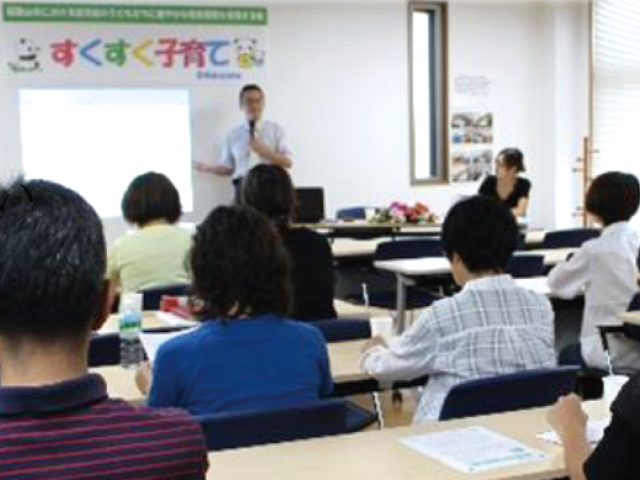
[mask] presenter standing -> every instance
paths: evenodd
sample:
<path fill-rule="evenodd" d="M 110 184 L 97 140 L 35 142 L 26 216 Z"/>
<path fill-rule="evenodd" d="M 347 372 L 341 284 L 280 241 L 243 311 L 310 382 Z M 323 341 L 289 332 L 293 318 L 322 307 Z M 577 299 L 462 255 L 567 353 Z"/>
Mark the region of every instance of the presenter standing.
<path fill-rule="evenodd" d="M 232 130 L 227 136 L 224 143 L 221 156 L 217 164 L 211 165 L 196 162 L 194 166 L 196 170 L 221 176 L 231 176 L 237 199 L 239 194 L 242 179 L 252 167 L 261 163 L 276 165 L 286 168 L 292 168 L 292 157 L 291 152 L 285 142 L 285 136 L 283 128 L 279 125 L 263 118 L 263 114 L 265 106 L 265 95 L 262 89 L 257 85 L 251 84 L 243 87 L 240 93 L 240 106 L 245 116 L 245 122 Z"/>

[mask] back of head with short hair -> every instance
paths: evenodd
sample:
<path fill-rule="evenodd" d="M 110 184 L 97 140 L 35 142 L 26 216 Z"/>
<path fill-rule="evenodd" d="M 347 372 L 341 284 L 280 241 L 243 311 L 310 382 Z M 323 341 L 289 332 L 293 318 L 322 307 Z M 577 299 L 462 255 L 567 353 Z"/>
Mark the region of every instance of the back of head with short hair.
<path fill-rule="evenodd" d="M 198 227 L 190 255 L 190 263 L 193 280 L 193 294 L 204 303 L 200 314 L 201 318 L 226 320 L 248 315 L 255 316 L 266 314 L 287 315 L 290 307 L 290 262 L 279 235 L 266 217 L 251 207 L 216 207 Z"/>
<path fill-rule="evenodd" d="M 622 221 L 628 221 L 637 213 L 640 203 L 640 185 L 636 176 L 630 174 L 619 172 L 607 172 L 594 179 L 588 190 L 586 197 L 586 210 L 590 213 L 599 217 L 603 222 L 605 226 Z"/>
<path fill-rule="evenodd" d="M 89 333 L 93 321 L 103 309 L 102 301 L 105 288 L 106 250 L 102 224 L 94 209 L 77 193 L 58 184 L 41 180 L 33 180 L 23 183 L 33 197 L 31 204 L 26 190 L 17 182 L 0 187 L 0 202 L 7 201 L 0 215 L 0 336 L 13 340 L 35 340 L 43 342 L 77 338 Z"/>
<path fill-rule="evenodd" d="M 253 207 L 264 214 L 280 228 L 286 228 L 292 219 L 295 211 L 296 201 L 296 193 L 291 178 L 285 169 L 276 165 L 261 164 L 252 168 L 242 182 L 242 199 L 243 205 Z"/>
<path fill-rule="evenodd" d="M 503 162 L 506 167 L 511 168 L 515 168 L 518 173 L 525 172 L 526 170 L 524 162 L 524 156 L 521 150 L 516 148 L 504 148 L 498 155 L 498 157 L 501 157 Z"/>
<path fill-rule="evenodd" d="M 484 196 L 475 196 L 458 203 L 450 210 L 443 225 L 442 238 L 443 248 L 447 256 L 451 261 L 454 253 L 458 255 L 471 273 L 492 272 L 501 272 L 505 270 L 510 259 L 517 246 L 518 238 L 518 227 L 513 215 L 507 206 L 493 198 Z"/>
<path fill-rule="evenodd" d="M 148 172 L 137 177 L 131 182 L 122 199 L 122 212 L 125 219 L 130 223 L 142 226 L 154 221 L 163 220 L 171 224 L 176 223 L 182 215 L 182 207 L 179 192 L 169 178 L 163 174 L 154 172 Z"/>

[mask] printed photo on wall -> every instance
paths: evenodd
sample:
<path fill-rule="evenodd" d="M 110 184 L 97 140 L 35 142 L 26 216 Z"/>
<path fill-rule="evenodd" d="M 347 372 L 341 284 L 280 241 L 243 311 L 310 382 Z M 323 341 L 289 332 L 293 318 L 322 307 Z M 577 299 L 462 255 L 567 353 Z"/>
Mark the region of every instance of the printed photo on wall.
<path fill-rule="evenodd" d="M 456 183 L 467 182 L 477 182 L 492 173 L 492 168 L 494 135 L 493 126 L 494 121 L 492 112 L 484 110 L 460 109 L 453 113 L 451 121 L 451 181 Z"/>
<path fill-rule="evenodd" d="M 451 167 L 451 180 L 456 183 L 467 182 L 476 182 L 491 174 L 493 169 L 493 149 L 481 149 L 479 150 L 456 151 L 452 152 Z"/>

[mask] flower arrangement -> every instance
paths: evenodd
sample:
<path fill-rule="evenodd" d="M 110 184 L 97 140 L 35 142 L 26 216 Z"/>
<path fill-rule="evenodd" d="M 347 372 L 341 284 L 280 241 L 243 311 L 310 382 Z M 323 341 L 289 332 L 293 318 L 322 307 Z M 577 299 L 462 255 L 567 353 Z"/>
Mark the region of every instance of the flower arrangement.
<path fill-rule="evenodd" d="M 422 203 L 418 202 L 413 206 L 400 202 L 395 201 L 388 207 L 379 209 L 372 219 L 372 223 L 423 224 L 433 224 L 438 222 L 438 216 L 427 206 Z"/>

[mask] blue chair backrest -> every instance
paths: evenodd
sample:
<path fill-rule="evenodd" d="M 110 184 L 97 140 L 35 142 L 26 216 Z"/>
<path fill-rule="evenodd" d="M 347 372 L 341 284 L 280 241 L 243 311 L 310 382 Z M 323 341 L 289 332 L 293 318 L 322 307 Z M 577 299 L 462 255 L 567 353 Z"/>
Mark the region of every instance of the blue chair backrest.
<path fill-rule="evenodd" d="M 411 239 L 409 240 L 400 240 L 384 242 L 379 244 L 376 249 L 374 256 L 375 261 L 421 258 L 430 257 L 442 257 L 444 254 L 440 239 Z"/>
<path fill-rule="evenodd" d="M 345 400 L 322 400 L 285 408 L 215 414 L 195 417 L 202 427 L 209 451 L 213 451 L 320 437 L 347 433 L 347 408 Z"/>
<path fill-rule="evenodd" d="M 640 293 L 636 293 L 630 303 L 628 309 L 628 311 L 639 311 L 640 309 Z"/>
<path fill-rule="evenodd" d="M 96 334 L 91 339 L 89 347 L 88 361 L 89 367 L 96 367 L 116 365 L 120 365 L 120 338 L 118 333 L 110 333 L 108 334 Z"/>
<path fill-rule="evenodd" d="M 581 228 L 579 229 L 572 229 L 549 232 L 544 236 L 542 247 L 546 249 L 563 248 L 577 248 L 587 241 L 599 237 L 600 231 L 596 229 L 589 229 Z"/>
<path fill-rule="evenodd" d="M 143 294 L 143 310 L 159 310 L 161 300 L 163 296 L 186 296 L 188 293 L 189 285 L 180 283 L 176 284 L 167 285 L 146 289 L 139 292 Z"/>
<path fill-rule="evenodd" d="M 336 214 L 338 220 L 362 220 L 366 218 L 366 207 L 350 207 L 348 208 L 343 208 L 338 210 Z"/>
<path fill-rule="evenodd" d="M 371 324 L 369 320 L 355 319 L 331 319 L 325 320 L 306 322 L 319 329 L 325 338 L 326 343 L 360 340 L 371 338 Z"/>
<path fill-rule="evenodd" d="M 444 420 L 497 413 L 551 405 L 562 395 L 566 395 L 574 390 L 579 367 L 570 366 L 550 369 L 540 369 L 521 372 L 467 382 L 454 387 L 449 393 L 445 401 L 439 419 Z"/>
<path fill-rule="evenodd" d="M 527 278 L 541 276 L 545 274 L 544 255 L 539 255 L 519 254 L 511 257 L 507 266 L 507 273 L 516 278 Z"/>

